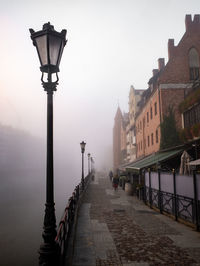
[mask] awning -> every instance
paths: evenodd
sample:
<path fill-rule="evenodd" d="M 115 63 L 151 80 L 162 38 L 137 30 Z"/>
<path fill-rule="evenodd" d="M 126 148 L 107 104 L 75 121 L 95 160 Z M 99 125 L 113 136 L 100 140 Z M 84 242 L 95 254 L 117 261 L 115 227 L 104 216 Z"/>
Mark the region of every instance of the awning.
<path fill-rule="evenodd" d="M 138 173 L 141 169 L 148 167 L 149 167 L 158 163 L 163 162 L 180 154 L 183 152 L 183 149 L 174 150 L 163 152 L 158 152 L 149 156 L 146 157 L 138 161 L 134 162 L 130 165 L 126 167 L 126 170 L 129 171 Z"/>
<path fill-rule="evenodd" d="M 192 161 L 187 164 L 189 165 L 200 165 L 200 159 L 194 161 Z"/>
<path fill-rule="evenodd" d="M 118 169 L 122 171 L 125 171 L 127 167 L 133 164 L 133 162 L 129 163 L 131 162 L 126 162 L 128 163 L 125 163 L 121 165 L 119 165 Z"/>

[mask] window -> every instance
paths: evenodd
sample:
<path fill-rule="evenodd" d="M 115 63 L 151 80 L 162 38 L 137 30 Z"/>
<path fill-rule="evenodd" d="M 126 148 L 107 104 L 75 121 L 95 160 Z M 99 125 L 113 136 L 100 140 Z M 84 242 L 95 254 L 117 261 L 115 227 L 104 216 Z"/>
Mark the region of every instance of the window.
<path fill-rule="evenodd" d="M 189 60 L 190 80 L 194 80 L 199 78 L 199 55 L 196 49 L 195 48 L 191 48 L 189 52 Z"/>
<path fill-rule="evenodd" d="M 158 130 L 156 130 L 156 143 L 158 143 Z"/>
<path fill-rule="evenodd" d="M 142 128 L 142 122 L 140 120 L 140 131 Z"/>
<path fill-rule="evenodd" d="M 155 115 L 157 115 L 157 102 L 155 102 L 154 107 Z"/>
<path fill-rule="evenodd" d="M 150 118 L 152 119 L 153 114 L 152 113 L 152 106 L 150 109 Z"/>
<path fill-rule="evenodd" d="M 148 135 L 148 140 L 147 138 L 148 144 L 148 148 L 150 145 L 150 137 Z"/>
<path fill-rule="evenodd" d="M 149 121 L 149 112 L 147 112 L 147 124 Z"/>
<path fill-rule="evenodd" d="M 184 113 L 184 128 L 188 128 L 195 124 L 200 123 L 200 102 L 199 104 L 194 106 L 190 109 L 185 112 Z"/>
<path fill-rule="evenodd" d="M 141 151 L 142 149 L 142 140 L 141 142 Z"/>
<path fill-rule="evenodd" d="M 151 144 L 153 145 L 154 144 L 153 133 L 151 135 Z"/>
<path fill-rule="evenodd" d="M 199 68 L 190 68 L 190 80 L 195 80 L 199 78 Z"/>

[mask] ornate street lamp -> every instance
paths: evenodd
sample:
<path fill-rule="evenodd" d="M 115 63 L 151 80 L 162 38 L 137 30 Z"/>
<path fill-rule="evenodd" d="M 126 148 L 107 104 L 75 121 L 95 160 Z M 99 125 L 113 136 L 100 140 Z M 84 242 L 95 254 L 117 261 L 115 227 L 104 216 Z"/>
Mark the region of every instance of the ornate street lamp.
<path fill-rule="evenodd" d="M 82 189 L 84 189 L 84 158 L 85 146 L 86 144 L 83 140 L 80 144 L 81 148 L 82 158 L 82 176 L 81 181 L 82 185 Z"/>
<path fill-rule="evenodd" d="M 54 30 L 54 27 L 49 23 L 44 24 L 42 30 L 36 32 L 32 29 L 29 29 L 33 43 L 37 50 L 41 66 L 40 67 L 42 74 L 41 81 L 45 91 L 47 91 L 47 154 L 46 177 L 46 198 L 43 234 L 44 243 L 40 246 L 39 255 L 40 253 L 39 261 L 39 265 L 43 265 L 50 266 L 57 265 L 59 253 L 59 249 L 55 242 L 56 232 L 56 221 L 54 204 L 54 196 L 53 173 L 53 92 L 56 91 L 56 87 L 58 84 L 58 77 L 59 67 L 63 50 L 66 43 L 66 30 L 62 30 L 60 33 Z M 52 75 L 54 72 L 56 75 L 56 81 L 52 81 Z M 47 73 L 47 79 L 48 80 L 44 81 L 44 73 Z"/>
<path fill-rule="evenodd" d="M 90 173 L 90 153 L 88 153 L 88 176 Z"/>
<path fill-rule="evenodd" d="M 91 171 L 92 173 L 94 169 L 93 166 L 94 161 L 92 156 L 91 158 Z"/>

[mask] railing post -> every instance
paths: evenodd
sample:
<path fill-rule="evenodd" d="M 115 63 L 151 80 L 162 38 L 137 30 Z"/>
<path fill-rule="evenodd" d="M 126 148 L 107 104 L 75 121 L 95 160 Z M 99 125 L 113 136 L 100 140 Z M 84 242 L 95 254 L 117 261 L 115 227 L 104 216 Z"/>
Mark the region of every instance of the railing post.
<path fill-rule="evenodd" d="M 71 230 L 72 218 L 72 214 L 73 216 L 72 211 L 72 197 L 70 197 L 69 202 L 69 208 L 68 212 L 69 214 L 68 220 L 69 224 L 69 230 Z"/>
<path fill-rule="evenodd" d="M 199 225 L 198 210 L 198 196 L 197 192 L 196 177 L 196 169 L 194 169 L 193 172 L 193 180 L 194 196 L 195 212 L 196 228 L 197 231 L 199 231 Z"/>
<path fill-rule="evenodd" d="M 149 173 L 149 200 L 150 208 L 152 208 L 152 195 L 151 182 L 151 169 L 150 168 L 148 169 Z"/>
<path fill-rule="evenodd" d="M 160 177 L 161 171 L 158 167 L 158 183 L 159 187 L 158 196 L 158 203 L 160 211 L 161 215 L 162 213 L 162 202 L 161 187 L 161 182 Z"/>
<path fill-rule="evenodd" d="M 141 169 L 139 172 L 138 185 L 138 197 L 140 200 L 140 196 L 141 192 L 140 190 L 141 180 Z"/>
<path fill-rule="evenodd" d="M 174 194 L 174 209 L 175 221 L 179 220 L 178 219 L 178 213 L 177 206 L 178 208 L 177 204 L 177 200 L 176 187 L 176 176 L 175 169 L 172 169 L 173 175 L 173 180 Z"/>
<path fill-rule="evenodd" d="M 144 185 L 143 196 L 143 200 L 146 205 L 146 170 L 144 170 Z"/>
<path fill-rule="evenodd" d="M 79 184 L 76 188 L 76 195 L 78 201 L 79 199 Z"/>

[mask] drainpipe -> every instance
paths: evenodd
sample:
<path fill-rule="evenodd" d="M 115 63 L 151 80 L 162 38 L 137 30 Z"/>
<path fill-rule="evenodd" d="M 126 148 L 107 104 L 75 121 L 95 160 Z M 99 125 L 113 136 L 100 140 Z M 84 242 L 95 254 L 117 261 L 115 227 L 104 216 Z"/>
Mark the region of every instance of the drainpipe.
<path fill-rule="evenodd" d="M 160 121 L 160 125 L 162 121 L 161 120 L 161 97 L 160 93 L 161 95 L 160 84 L 158 87 L 158 92 L 159 106 L 159 111 Z"/>

